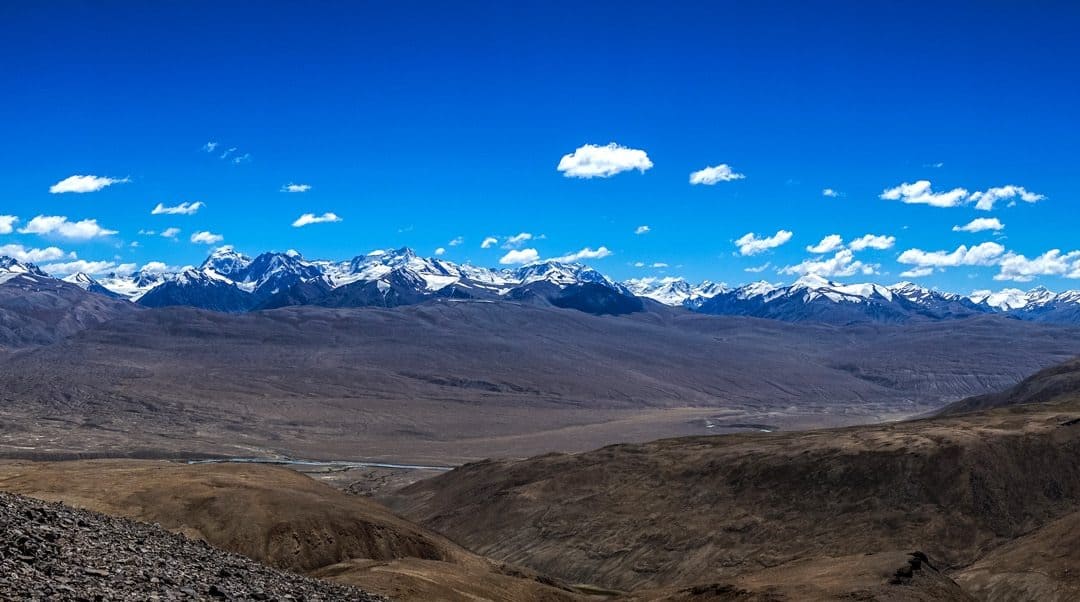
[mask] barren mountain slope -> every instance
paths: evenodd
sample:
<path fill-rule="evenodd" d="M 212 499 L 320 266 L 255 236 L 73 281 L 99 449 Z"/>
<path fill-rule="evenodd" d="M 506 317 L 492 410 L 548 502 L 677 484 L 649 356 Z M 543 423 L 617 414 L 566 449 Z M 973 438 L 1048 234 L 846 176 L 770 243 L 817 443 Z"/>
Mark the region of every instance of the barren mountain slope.
<path fill-rule="evenodd" d="M 140 311 L 111 321 L 50 346 L 11 354 L 0 366 L 0 451 L 38 457 L 65 452 L 142 454 L 212 452 L 240 457 L 278 452 L 320 458 L 382 458 L 430 463 L 592 448 L 607 443 L 722 431 L 731 425 L 762 424 L 774 429 L 869 422 L 929 411 L 950 400 L 1011 385 L 1023 375 L 1080 352 L 1080 339 L 1072 329 L 991 318 L 914 325 L 838 327 L 695 315 L 672 311 L 615 317 L 509 303 L 443 302 L 396 309 L 335 309 L 300 307 L 233 316 L 182 308 Z"/>
<path fill-rule="evenodd" d="M 9 273 L 3 275 L 8 280 L 0 282 L 0 348 L 18 348 L 30 345 L 41 345 L 55 342 L 83 330 L 124 315 L 136 313 L 141 309 L 128 302 L 88 292 L 73 284 L 32 274 L 21 274 L 13 276 Z"/>
<path fill-rule="evenodd" d="M 1075 510 L 1080 490 L 1080 402 L 1060 405 L 1028 406 L 951 418 L 787 434 L 744 434 L 664 440 L 642 445 L 617 445 L 578 455 L 553 454 L 522 461 L 490 461 L 467 465 L 441 476 L 411 485 L 386 500 L 392 508 L 478 552 L 573 581 L 590 577 L 600 585 L 628 589 L 736 581 L 765 567 L 781 567 L 795 561 L 871 553 L 924 550 L 940 569 L 973 563 L 990 550 Z"/>

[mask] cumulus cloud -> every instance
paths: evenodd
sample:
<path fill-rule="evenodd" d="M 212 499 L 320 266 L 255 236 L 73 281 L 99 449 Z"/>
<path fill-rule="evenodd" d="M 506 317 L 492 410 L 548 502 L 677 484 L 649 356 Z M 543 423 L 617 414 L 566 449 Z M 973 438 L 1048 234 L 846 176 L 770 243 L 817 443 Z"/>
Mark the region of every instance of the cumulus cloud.
<path fill-rule="evenodd" d="M 285 185 L 281 187 L 281 192 L 297 193 L 301 193 L 309 191 L 312 187 L 307 184 L 300 184 L 290 183 Z"/>
<path fill-rule="evenodd" d="M 893 247 L 896 239 L 892 236 L 867 234 L 857 239 L 853 240 L 849 243 L 849 247 L 855 251 L 861 251 L 868 248 L 879 250 L 885 250 Z"/>
<path fill-rule="evenodd" d="M 446 250 L 444 247 L 439 247 L 435 249 L 434 254 L 434 255 L 439 256 L 441 256 L 445 254 Z"/>
<path fill-rule="evenodd" d="M 20 244 L 5 244 L 0 247 L 0 256 L 6 256 L 11 257 L 21 262 L 36 263 L 53 261 L 67 257 L 73 259 L 76 257 L 74 253 L 67 253 L 60 249 L 54 246 L 43 248 L 27 248 Z"/>
<path fill-rule="evenodd" d="M 327 212 L 319 216 L 311 213 L 305 213 L 295 220 L 292 224 L 293 227 L 301 227 L 312 224 L 340 222 L 343 219 L 331 212 Z"/>
<path fill-rule="evenodd" d="M 992 210 L 996 202 L 1000 201 L 1018 199 L 1027 203 L 1033 203 L 1045 199 L 1044 195 L 1031 192 L 1020 186 L 1010 185 L 991 188 L 985 191 L 976 192 L 971 195 L 970 200 L 975 203 L 976 208 L 982 210 Z"/>
<path fill-rule="evenodd" d="M 901 277 L 912 278 L 917 278 L 931 275 L 934 271 L 934 267 L 918 267 L 900 273 Z"/>
<path fill-rule="evenodd" d="M 806 250 L 811 253 L 818 254 L 825 254 L 837 250 L 843 246 L 843 240 L 841 236 L 837 234 L 832 234 L 824 237 L 817 245 L 807 246 Z"/>
<path fill-rule="evenodd" d="M 654 166 L 644 150 L 635 149 L 622 146 L 612 142 L 605 146 L 586 144 L 580 147 L 573 152 L 562 157 L 556 169 L 567 177 L 580 178 L 609 177 L 625 171 L 636 170 L 642 173 Z"/>
<path fill-rule="evenodd" d="M 741 255 L 746 256 L 755 255 L 771 249 L 776 248 L 788 242 L 793 236 L 792 232 L 785 230 L 779 230 L 775 235 L 767 237 L 759 237 L 753 232 L 746 234 L 735 241 Z"/>
<path fill-rule="evenodd" d="M 1058 249 L 1054 249 L 1030 259 L 1023 255 L 1010 252 L 1001 259 L 999 272 L 993 279 L 1000 281 L 1006 281 L 1029 282 L 1037 276 L 1063 276 L 1069 278 L 1080 278 L 1080 251 L 1074 251 L 1067 253 L 1063 253 Z"/>
<path fill-rule="evenodd" d="M 9 215 L 0 215 L 0 234 L 11 234 L 14 230 L 14 224 L 20 220 L 17 216 Z"/>
<path fill-rule="evenodd" d="M 163 262 L 157 261 L 150 261 L 143 265 L 143 267 L 138 271 L 148 274 L 162 274 L 182 271 L 177 267 L 168 265 Z"/>
<path fill-rule="evenodd" d="M 1019 199 L 1030 204 L 1045 199 L 1044 195 L 1031 192 L 1020 186 L 1008 185 L 970 193 L 967 189 L 957 188 L 943 192 L 934 192 L 929 180 L 920 180 L 913 183 L 904 183 L 896 187 L 884 190 L 879 197 L 886 200 L 897 200 L 910 204 L 923 204 L 939 207 L 954 207 L 974 203 L 977 209 L 990 211 L 998 201 Z"/>
<path fill-rule="evenodd" d="M 513 265 L 530 264 L 539 261 L 539 255 L 536 249 L 532 248 L 527 248 L 518 250 L 516 249 L 508 251 L 498 262 L 503 265 Z"/>
<path fill-rule="evenodd" d="M 953 207 L 961 205 L 968 200 L 969 192 L 963 188 L 957 188 L 944 192 L 936 192 L 932 190 L 931 182 L 927 180 L 920 180 L 913 183 L 904 183 L 893 188 L 887 189 L 881 193 L 880 198 L 887 200 L 897 200 L 909 204 L 924 204 L 936 207 Z"/>
<path fill-rule="evenodd" d="M 210 231 L 199 231 L 191 235 L 190 242 L 211 245 L 220 243 L 224 238 L 222 235 L 209 232 Z"/>
<path fill-rule="evenodd" d="M 725 182 L 744 179 L 745 175 L 734 172 L 730 166 L 726 164 L 720 164 L 712 167 L 706 167 L 700 170 L 693 172 L 689 175 L 689 182 L 693 185 L 713 185 L 720 182 Z"/>
<path fill-rule="evenodd" d="M 533 234 L 526 232 L 521 232 L 521 233 L 506 238 L 503 245 L 504 250 L 517 247 L 534 238 Z"/>
<path fill-rule="evenodd" d="M 651 231 L 651 228 L 647 225 L 641 225 L 636 228 L 634 232 L 636 235 L 640 235 L 645 234 Z"/>
<path fill-rule="evenodd" d="M 771 262 L 767 262 L 759 266 L 753 266 L 744 268 L 744 272 L 753 273 L 760 273 L 765 271 L 771 267 Z"/>
<path fill-rule="evenodd" d="M 655 262 L 650 266 L 653 268 L 666 268 L 670 267 L 668 263 L 662 262 Z"/>
<path fill-rule="evenodd" d="M 484 238 L 481 244 L 481 249 L 487 249 L 492 247 L 498 244 L 498 238 L 494 237 L 489 236 L 489 237 Z"/>
<path fill-rule="evenodd" d="M 962 245 L 952 252 L 944 251 L 927 252 L 920 249 L 910 249 L 902 252 L 897 261 L 903 264 L 914 265 L 920 267 L 934 267 L 938 268 L 962 266 L 986 266 L 996 264 L 1005 251 L 1003 246 L 994 242 L 988 242 L 970 247 Z"/>
<path fill-rule="evenodd" d="M 823 259 L 808 259 L 798 264 L 786 266 L 780 269 L 780 273 L 790 275 L 806 275 L 811 274 L 827 278 L 832 277 L 846 277 L 858 274 L 871 275 L 876 273 L 878 266 L 874 264 L 867 264 L 854 258 L 853 252 L 849 249 L 840 249 L 831 258 Z"/>
<path fill-rule="evenodd" d="M 464 238 L 460 236 L 458 236 L 448 242 L 448 246 L 458 246 L 464 243 Z"/>
<path fill-rule="evenodd" d="M 1004 224 L 1002 224 L 998 218 L 977 218 L 964 225 L 956 225 L 951 229 L 956 232 L 962 232 L 975 233 L 985 231 L 999 231 L 1004 229 Z"/>
<path fill-rule="evenodd" d="M 29 221 L 24 227 L 19 229 L 19 233 L 26 234 L 52 235 L 75 240 L 84 240 L 116 234 L 117 231 L 104 228 L 98 225 L 96 219 L 86 219 L 75 222 L 70 221 L 64 216 L 49 216 L 39 215 Z"/>
<path fill-rule="evenodd" d="M 49 188 L 49 192 L 54 194 L 65 193 L 85 193 L 98 191 L 114 184 L 130 182 L 129 178 L 124 178 L 120 179 L 114 178 L 91 175 L 73 175 L 58 182 Z"/>
<path fill-rule="evenodd" d="M 181 231 L 179 228 L 174 227 L 170 227 L 161 232 L 160 236 L 167 238 L 175 239 L 179 235 Z"/>
<path fill-rule="evenodd" d="M 822 190 L 822 195 L 826 197 L 835 198 L 841 196 L 841 193 L 831 188 L 826 188 Z"/>
<path fill-rule="evenodd" d="M 182 202 L 178 205 L 174 206 L 165 206 L 160 202 L 151 211 L 151 215 L 192 215 L 198 212 L 205 204 L 199 200 L 194 202 Z"/>
<path fill-rule="evenodd" d="M 40 267 L 46 272 L 55 276 L 64 276 L 80 272 L 92 275 L 98 275 L 113 272 L 121 273 L 125 271 L 130 274 L 133 269 L 135 264 L 125 264 L 119 265 L 112 261 L 97 261 L 75 260 L 67 262 L 47 264 Z"/>
<path fill-rule="evenodd" d="M 567 263 L 571 263 L 589 259 L 600 259 L 605 258 L 613 254 L 611 251 L 604 246 L 601 246 L 596 249 L 586 247 L 576 252 L 554 258 L 553 261 Z"/>

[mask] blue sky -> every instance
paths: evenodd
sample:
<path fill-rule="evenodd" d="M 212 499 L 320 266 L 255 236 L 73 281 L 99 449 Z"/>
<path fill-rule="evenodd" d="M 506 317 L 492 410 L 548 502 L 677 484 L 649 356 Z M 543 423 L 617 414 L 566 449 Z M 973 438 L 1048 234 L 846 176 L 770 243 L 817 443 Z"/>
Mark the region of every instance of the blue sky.
<path fill-rule="evenodd" d="M 38 263 L 90 262 L 196 264 L 218 243 L 250 253 L 293 248 L 312 258 L 345 258 L 377 248 L 409 245 L 422 254 L 494 266 L 515 246 L 518 257 L 559 257 L 591 249 L 590 264 L 618 278 L 677 276 L 739 283 L 752 280 L 791 281 L 807 270 L 841 281 L 896 281 L 914 270 L 920 283 L 957 291 L 1014 286 L 1080 287 L 1069 275 L 1080 276 L 1076 170 L 1080 135 L 1078 75 L 1080 7 L 1068 2 L 734 2 L 678 3 L 480 2 L 216 3 L 55 2 L 0 6 L 0 71 L 2 214 L 19 218 L 0 229 L 0 245 L 20 245 L 24 253 L 56 247 L 64 257 Z M 627 169 L 606 177 L 578 178 L 582 146 L 615 144 L 645 153 L 594 151 Z M 50 193 L 50 187 L 76 174 L 125 180 L 91 192 Z M 742 178 L 692 185 L 690 173 L 723 165 Z M 977 218 L 998 219 L 1001 231 L 953 232 Z M 153 207 L 202 202 L 194 214 L 150 214 Z M 844 246 L 815 254 L 806 248 L 836 233 Z M 329 213 L 341 221 L 292 226 L 301 215 Z M 931 182 L 931 193 L 917 186 L 883 199 L 883 191 L 923 180 Z M 736 244 L 750 233 L 778 244 Z M 994 188 L 992 211 L 975 207 Z M 505 238 L 525 232 L 534 239 L 509 245 Z M 289 183 L 311 186 L 306 192 L 282 192 Z M 556 169 L 567 154 L 569 170 Z"/>

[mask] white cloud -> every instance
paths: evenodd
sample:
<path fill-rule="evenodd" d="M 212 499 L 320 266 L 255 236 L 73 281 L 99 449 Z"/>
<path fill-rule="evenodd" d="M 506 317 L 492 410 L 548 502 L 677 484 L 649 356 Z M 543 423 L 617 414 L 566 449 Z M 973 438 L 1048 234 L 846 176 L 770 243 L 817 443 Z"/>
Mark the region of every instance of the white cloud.
<path fill-rule="evenodd" d="M 576 262 L 587 259 L 600 259 L 605 258 L 613 254 L 613 253 L 603 245 L 594 250 L 588 247 L 582 249 L 576 252 L 559 257 L 553 258 L 553 261 L 568 263 Z"/>
<path fill-rule="evenodd" d="M 243 155 L 239 155 L 232 158 L 232 162 L 235 164 L 240 164 L 250 162 L 252 158 L 250 153 L 244 153 Z"/>
<path fill-rule="evenodd" d="M 991 188 L 985 191 L 976 192 L 972 194 L 970 200 L 975 203 L 976 208 L 982 210 L 992 210 L 995 203 L 1004 200 L 1011 200 L 1017 198 L 1028 203 L 1033 203 L 1045 199 L 1045 195 L 1029 192 L 1024 187 L 1012 185 Z"/>
<path fill-rule="evenodd" d="M 154 230 L 150 229 L 139 229 L 138 234 L 146 236 L 152 236 L 157 234 L 158 233 Z"/>
<path fill-rule="evenodd" d="M 497 244 L 499 240 L 495 237 L 490 236 L 483 239 L 481 246 L 482 249 L 487 249 Z"/>
<path fill-rule="evenodd" d="M 975 233 L 989 230 L 992 231 L 999 231 L 1005 228 L 998 218 L 977 218 L 962 226 L 958 225 L 951 229 L 956 232 L 962 232 Z"/>
<path fill-rule="evenodd" d="M 281 187 L 281 192 L 297 193 L 301 193 L 309 191 L 312 187 L 307 184 L 300 184 L 290 183 L 285 185 Z"/>
<path fill-rule="evenodd" d="M 897 200 L 909 204 L 924 204 L 936 207 L 952 207 L 959 206 L 968 200 L 969 194 L 965 188 L 958 188 L 945 192 L 933 192 L 931 182 L 927 180 L 920 180 L 913 183 L 904 183 L 896 187 L 883 191 L 879 198 L 886 200 Z"/>
<path fill-rule="evenodd" d="M 869 248 L 879 250 L 885 250 L 893 247 L 896 239 L 892 236 L 867 234 L 857 239 L 853 240 L 849 243 L 850 248 L 855 251 L 861 251 Z"/>
<path fill-rule="evenodd" d="M 120 266 L 114 262 L 110 261 L 97 261 L 75 260 L 69 262 L 48 264 L 41 267 L 45 272 L 55 276 L 63 276 L 79 272 L 95 275 L 119 271 Z M 134 264 L 123 264 L 123 268 L 133 268 Z"/>
<path fill-rule="evenodd" d="M 216 142 L 210 141 L 203 146 L 203 150 L 208 153 L 212 153 L 220 145 Z"/>
<path fill-rule="evenodd" d="M 652 268 L 668 268 L 669 264 L 668 263 L 660 262 L 656 262 L 651 265 Z"/>
<path fill-rule="evenodd" d="M 638 261 L 633 264 L 635 266 L 633 267 L 642 268 L 646 266 L 646 264 L 645 263 L 641 261 Z"/>
<path fill-rule="evenodd" d="M 530 248 L 508 251 L 499 261 L 500 264 L 507 265 L 530 264 L 539 261 L 539 255 L 536 249 Z"/>
<path fill-rule="evenodd" d="M 19 221 L 19 217 L 11 215 L 0 215 L 0 234 L 9 234 L 13 232 L 15 223 Z"/>
<path fill-rule="evenodd" d="M 446 250 L 446 249 L 442 247 L 439 247 L 435 249 L 434 254 L 437 256 L 441 256 L 445 254 Z"/>
<path fill-rule="evenodd" d="M 837 234 L 832 234 L 824 237 L 817 245 L 807 246 L 806 250 L 811 253 L 818 254 L 825 254 L 837 250 L 843 246 L 843 240 L 841 236 Z"/>
<path fill-rule="evenodd" d="M 899 263 L 924 267 L 988 266 L 997 263 L 1005 250 L 1002 245 L 991 241 L 970 247 L 961 244 L 954 252 L 942 251 L 927 252 L 920 249 L 910 249 L 903 252 L 897 260 Z"/>
<path fill-rule="evenodd" d="M 311 213 L 305 213 L 295 220 L 292 224 L 293 227 L 301 227 L 312 224 L 341 222 L 342 218 L 331 212 L 327 212 L 319 216 L 317 216 Z"/>
<path fill-rule="evenodd" d="M 181 271 L 178 267 L 168 265 L 159 261 L 150 261 L 143 266 L 139 271 L 149 274 L 161 274 Z"/>
<path fill-rule="evenodd" d="M 192 215 L 197 213 L 199 209 L 205 206 L 204 202 L 198 201 L 193 202 L 182 202 L 178 205 L 174 206 L 165 206 L 161 203 L 158 203 L 151 212 L 152 215 L 159 215 L 163 214 L 170 215 Z"/>
<path fill-rule="evenodd" d="M 49 188 L 49 192 L 54 194 L 65 193 L 85 193 L 98 191 L 113 184 L 130 182 L 129 178 L 118 179 L 114 178 L 90 175 L 74 175 L 60 181 Z"/>
<path fill-rule="evenodd" d="M 464 238 L 460 236 L 458 236 L 448 242 L 448 246 L 458 246 L 464 243 Z"/>
<path fill-rule="evenodd" d="M 730 166 L 726 164 L 720 164 L 712 167 L 706 167 L 702 169 L 691 173 L 689 177 L 690 184 L 695 185 L 713 185 L 719 182 L 725 182 L 744 179 L 745 175 L 734 172 Z"/>
<path fill-rule="evenodd" d="M 116 234 L 118 231 L 105 229 L 98 225 L 96 219 L 86 219 L 75 222 L 68 221 L 66 216 L 49 216 L 39 215 L 28 222 L 25 227 L 18 229 L 19 233 L 25 234 L 54 235 L 75 240 L 84 240 Z"/>
<path fill-rule="evenodd" d="M 62 250 L 54 246 L 43 248 L 27 248 L 20 244 L 7 244 L 0 247 L 0 256 L 6 256 L 11 257 L 21 262 L 37 263 L 41 262 L 52 261 L 67 257 L 74 259 L 75 253 L 66 253 Z"/>
<path fill-rule="evenodd" d="M 826 188 L 822 190 L 822 195 L 826 197 L 836 198 L 842 195 L 841 193 L 831 188 Z"/>
<path fill-rule="evenodd" d="M 570 154 L 564 155 L 559 162 L 557 170 L 563 173 L 565 177 L 582 178 L 591 178 L 596 177 L 607 178 L 622 172 L 636 169 L 642 173 L 654 166 L 645 151 L 622 146 L 612 142 L 605 146 L 586 144 L 580 147 Z"/>
<path fill-rule="evenodd" d="M 651 228 L 647 225 L 642 225 L 637 227 L 634 232 L 636 235 L 640 235 L 645 234 L 651 231 Z"/>
<path fill-rule="evenodd" d="M 780 269 L 780 273 L 790 275 L 804 275 L 811 274 L 827 278 L 832 277 L 848 277 L 856 274 L 871 275 L 876 273 L 878 266 L 874 264 L 867 264 L 854 259 L 854 253 L 849 249 L 841 249 L 830 258 L 816 260 L 808 259 L 796 265 L 790 265 Z"/>
<path fill-rule="evenodd" d="M 170 227 L 161 232 L 162 237 L 175 239 L 181 231 L 179 228 L 174 227 Z"/>
<path fill-rule="evenodd" d="M 1031 192 L 1020 186 L 1008 185 L 970 193 L 967 189 L 958 188 L 945 192 L 934 192 L 929 180 L 920 180 L 914 183 L 904 183 L 899 186 L 883 191 L 879 198 L 887 200 L 896 200 L 911 204 L 925 204 L 937 207 L 955 207 L 972 203 L 980 210 L 992 210 L 997 201 L 1018 199 L 1030 204 L 1045 199 L 1044 195 Z"/>
<path fill-rule="evenodd" d="M 506 249 L 515 248 L 534 238 L 533 234 L 526 232 L 521 232 L 521 233 L 506 238 L 502 248 Z"/>
<path fill-rule="evenodd" d="M 1037 257 L 1030 259 L 1023 255 L 1010 252 L 1000 260 L 1000 272 L 993 278 L 999 281 L 1007 280 L 1021 282 L 1028 282 L 1036 277 L 1045 275 L 1062 276 L 1070 278 L 1080 278 L 1080 251 L 1074 251 L 1063 254 L 1059 249 L 1053 249 Z"/>
<path fill-rule="evenodd" d="M 744 268 L 744 271 L 750 273 L 760 273 L 765 271 L 771 267 L 771 262 L 767 262 L 759 266 L 755 266 Z"/>
<path fill-rule="evenodd" d="M 191 235 L 190 242 L 212 245 L 220 243 L 224 238 L 222 235 L 209 232 L 210 231 L 200 231 Z"/>
<path fill-rule="evenodd" d="M 748 233 L 735 241 L 736 246 L 739 248 L 739 253 L 744 256 L 755 255 L 770 249 L 778 247 L 789 241 L 794 236 L 792 232 L 785 230 L 779 230 L 775 235 L 768 237 L 758 238 L 754 232 Z"/>
<path fill-rule="evenodd" d="M 925 267 L 918 267 L 902 272 L 899 276 L 909 278 L 916 278 L 928 276 L 934 272 L 934 268 L 929 266 Z"/>

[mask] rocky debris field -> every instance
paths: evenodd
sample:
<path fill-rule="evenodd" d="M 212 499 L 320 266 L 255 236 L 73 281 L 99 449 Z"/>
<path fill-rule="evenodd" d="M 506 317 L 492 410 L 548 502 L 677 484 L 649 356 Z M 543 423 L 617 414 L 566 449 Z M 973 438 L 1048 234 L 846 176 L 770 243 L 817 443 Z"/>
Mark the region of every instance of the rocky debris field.
<path fill-rule="evenodd" d="M 241 556 L 225 553 L 206 544 L 164 530 L 160 527 L 0 492 L 0 600 L 268 600 L 291 601 L 347 600 L 364 602 L 385 600 L 352 587 L 324 582 L 272 569 Z"/>

